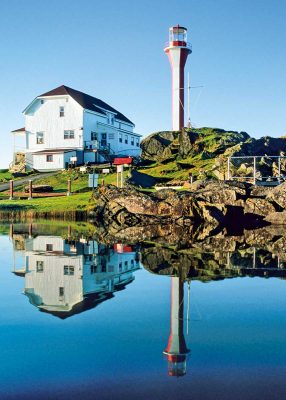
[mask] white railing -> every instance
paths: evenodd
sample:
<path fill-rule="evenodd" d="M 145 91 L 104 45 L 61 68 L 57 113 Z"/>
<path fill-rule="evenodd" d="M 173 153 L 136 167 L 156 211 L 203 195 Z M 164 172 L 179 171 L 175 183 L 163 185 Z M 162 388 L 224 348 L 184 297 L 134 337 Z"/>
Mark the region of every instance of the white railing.
<path fill-rule="evenodd" d="M 230 180 L 252 181 L 254 185 L 255 184 L 262 184 L 268 182 L 268 183 L 272 182 L 272 184 L 279 184 L 283 181 L 286 181 L 286 156 L 269 156 L 265 155 L 263 156 L 236 156 L 228 157 L 227 162 L 227 179 Z"/>

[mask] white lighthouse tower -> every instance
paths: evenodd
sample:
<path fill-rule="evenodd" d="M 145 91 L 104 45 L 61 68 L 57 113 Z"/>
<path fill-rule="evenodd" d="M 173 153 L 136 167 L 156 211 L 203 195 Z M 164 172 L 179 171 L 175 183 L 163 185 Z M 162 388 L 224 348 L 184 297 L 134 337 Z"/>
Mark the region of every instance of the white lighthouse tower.
<path fill-rule="evenodd" d="M 187 354 L 190 352 L 187 348 L 184 335 L 184 282 L 178 277 L 171 277 L 171 325 L 169 338 L 167 347 L 164 352 L 165 355 L 167 355 L 168 363 L 168 372 L 169 376 L 174 376 L 178 377 L 186 375 L 186 364 Z"/>
<path fill-rule="evenodd" d="M 191 45 L 187 41 L 187 29 L 181 26 L 177 25 L 170 28 L 169 31 L 169 41 L 164 49 L 165 52 L 168 56 L 170 62 L 172 73 L 172 122 L 173 130 L 181 130 L 184 126 L 184 69 L 188 55 L 192 52 Z"/>

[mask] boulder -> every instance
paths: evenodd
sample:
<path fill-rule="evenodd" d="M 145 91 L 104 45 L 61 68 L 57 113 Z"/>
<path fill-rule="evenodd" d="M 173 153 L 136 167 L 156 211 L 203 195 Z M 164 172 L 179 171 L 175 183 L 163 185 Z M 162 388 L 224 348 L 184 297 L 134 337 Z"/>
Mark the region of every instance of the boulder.
<path fill-rule="evenodd" d="M 282 211 L 284 212 L 273 212 L 266 216 L 265 220 L 268 222 L 272 223 L 270 224 L 281 225 L 286 225 L 286 211 Z"/>
<path fill-rule="evenodd" d="M 264 217 L 276 211 L 275 207 L 267 199 L 259 198 L 248 198 L 245 203 L 244 212 L 246 214 L 252 214 L 262 216 Z"/>
<path fill-rule="evenodd" d="M 166 157 L 166 154 L 163 156 L 165 150 L 177 137 L 178 139 L 179 132 L 173 131 L 163 131 L 154 133 L 143 139 L 140 146 L 142 150 L 141 158 L 145 160 L 156 161 Z"/>
<path fill-rule="evenodd" d="M 267 195 L 267 200 L 271 201 L 278 205 L 281 209 L 281 211 L 285 209 L 286 209 L 286 182 L 282 183 L 282 184 L 277 186 L 271 190 L 269 192 Z"/>

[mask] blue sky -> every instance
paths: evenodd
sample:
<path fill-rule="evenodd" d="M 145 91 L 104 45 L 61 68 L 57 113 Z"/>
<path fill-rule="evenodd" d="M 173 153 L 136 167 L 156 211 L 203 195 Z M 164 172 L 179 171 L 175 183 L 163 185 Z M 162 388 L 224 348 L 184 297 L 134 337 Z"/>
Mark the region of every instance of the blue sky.
<path fill-rule="evenodd" d="M 24 122 L 21 112 L 35 96 L 63 84 L 99 97 L 118 109 L 136 123 L 136 131 L 145 135 L 158 130 L 171 129 L 170 100 L 170 70 L 167 58 L 163 51 L 164 42 L 168 39 L 168 26 L 179 23 L 189 28 L 189 38 L 193 46 L 193 53 L 189 58 L 186 68 L 190 73 L 192 86 L 204 85 L 203 89 L 193 89 L 191 97 L 191 118 L 195 126 L 207 126 L 246 131 L 256 137 L 264 135 L 280 136 L 286 134 L 285 110 L 286 32 L 286 2 L 281 0 L 179 0 L 175 1 L 149 0 L 136 1 L 126 0 L 60 0 L 0 0 L 0 112 L 1 122 L 0 145 L 0 167 L 5 168 L 12 159 L 12 138 L 9 131 L 23 126 Z"/>

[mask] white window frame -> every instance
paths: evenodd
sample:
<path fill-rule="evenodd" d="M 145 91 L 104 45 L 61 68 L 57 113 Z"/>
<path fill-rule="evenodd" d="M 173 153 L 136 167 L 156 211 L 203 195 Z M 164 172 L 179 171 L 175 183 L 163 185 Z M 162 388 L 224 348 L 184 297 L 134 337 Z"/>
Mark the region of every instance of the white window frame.
<path fill-rule="evenodd" d="M 44 132 L 42 131 L 38 132 L 36 132 L 36 144 L 44 144 Z"/>
<path fill-rule="evenodd" d="M 74 130 L 64 130 L 64 140 L 71 140 L 75 138 L 75 134 Z"/>
<path fill-rule="evenodd" d="M 73 276 L 75 271 L 75 267 L 70 265 L 64 265 L 64 275 L 67 276 Z"/>
<path fill-rule="evenodd" d="M 46 162 L 53 162 L 54 161 L 53 158 L 53 154 L 46 154 Z M 51 159 L 47 159 L 50 157 L 51 157 Z"/>

